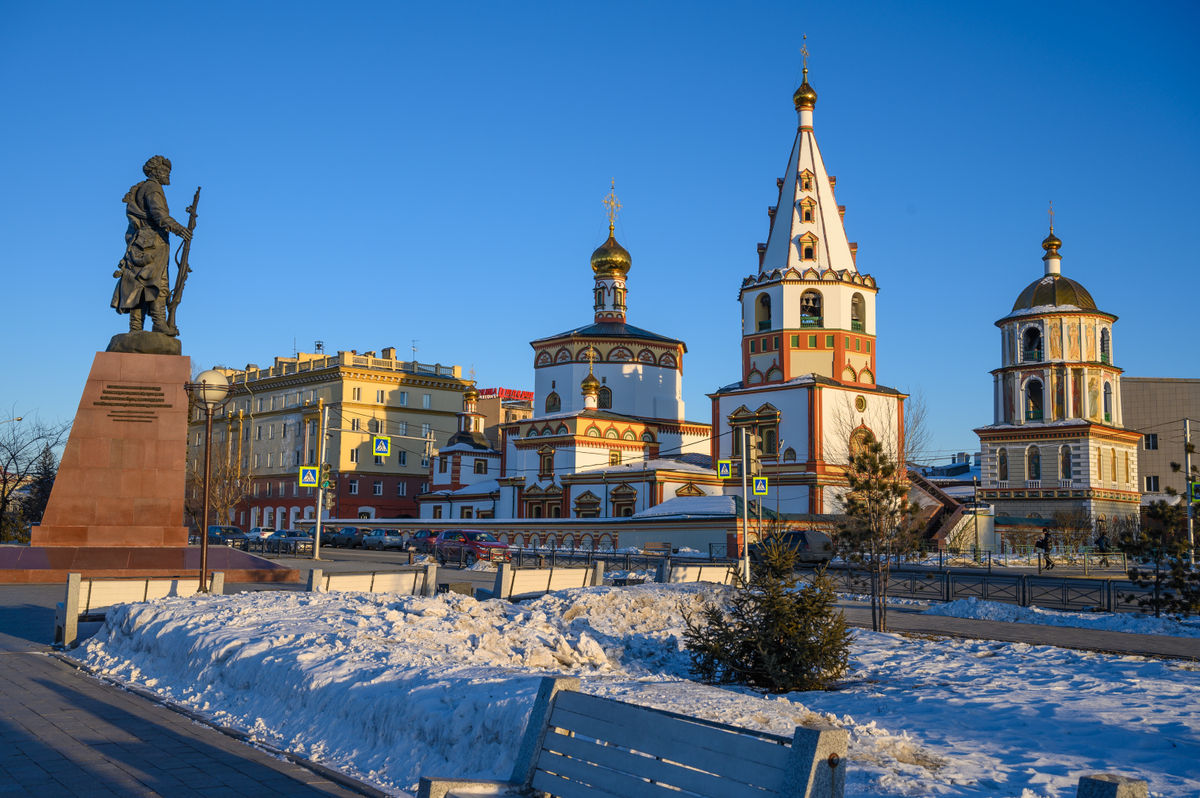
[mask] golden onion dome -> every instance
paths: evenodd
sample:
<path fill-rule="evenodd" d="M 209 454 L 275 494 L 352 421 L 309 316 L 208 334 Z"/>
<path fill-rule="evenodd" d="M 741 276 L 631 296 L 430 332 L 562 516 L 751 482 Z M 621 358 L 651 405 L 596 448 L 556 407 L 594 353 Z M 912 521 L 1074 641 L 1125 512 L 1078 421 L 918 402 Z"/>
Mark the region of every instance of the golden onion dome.
<path fill-rule="evenodd" d="M 583 395 L 597 395 L 601 384 L 590 370 L 581 383 L 581 390 Z"/>
<path fill-rule="evenodd" d="M 803 71 L 803 79 L 802 83 L 795 92 L 793 96 L 794 105 L 797 111 L 804 109 L 813 109 L 817 100 L 817 94 L 811 85 L 807 82 L 807 67 Z"/>
<path fill-rule="evenodd" d="M 1043 240 L 1042 245 L 1043 249 L 1047 252 L 1047 257 L 1053 256 L 1055 257 L 1059 256 L 1058 250 L 1062 245 L 1062 241 L 1054 235 L 1052 227 L 1047 237 Z"/>
<path fill-rule="evenodd" d="M 617 242 L 610 226 L 610 235 L 606 242 L 596 249 L 592 254 L 590 259 L 591 267 L 596 275 L 613 274 L 624 276 L 631 269 L 631 257 L 629 252 Z"/>
<path fill-rule="evenodd" d="M 471 386 L 464 394 L 464 398 L 469 401 L 477 401 L 479 397 L 479 394 L 475 387 Z"/>

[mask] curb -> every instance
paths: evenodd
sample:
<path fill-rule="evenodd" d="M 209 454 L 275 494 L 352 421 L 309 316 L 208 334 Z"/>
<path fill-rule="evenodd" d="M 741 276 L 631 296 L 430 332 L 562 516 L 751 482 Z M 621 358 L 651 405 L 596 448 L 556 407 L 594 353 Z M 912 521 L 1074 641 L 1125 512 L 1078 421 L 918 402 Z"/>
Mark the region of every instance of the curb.
<path fill-rule="evenodd" d="M 345 774 L 293 753 L 254 739 L 240 730 L 217 723 L 185 707 L 164 699 L 160 696 L 142 687 L 121 682 L 111 677 L 99 673 L 89 666 L 70 657 L 60 650 L 50 650 L 45 653 L 78 671 L 107 684 L 132 693 L 144 699 L 182 715 L 197 723 L 205 726 L 233 739 L 315 773 L 345 788 L 370 798 L 393 798 L 393 794 L 371 786 Z"/>

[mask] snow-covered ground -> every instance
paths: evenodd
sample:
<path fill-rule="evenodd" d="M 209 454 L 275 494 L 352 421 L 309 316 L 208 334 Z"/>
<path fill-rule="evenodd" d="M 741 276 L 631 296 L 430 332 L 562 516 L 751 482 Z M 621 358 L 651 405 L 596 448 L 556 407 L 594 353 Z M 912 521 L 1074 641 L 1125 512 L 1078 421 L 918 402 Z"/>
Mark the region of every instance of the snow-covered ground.
<path fill-rule="evenodd" d="M 466 596 L 398 597 L 384 594 L 264 592 L 171 599 L 116 608 L 99 634 L 75 652 L 85 663 L 119 680 L 139 684 L 225 724 L 397 792 L 414 790 L 419 775 L 506 777 L 540 675 L 563 673 L 579 676 L 586 692 L 784 734 L 818 715 L 842 724 L 850 733 L 847 796 L 1012 796 L 1016 798 L 1073 797 L 1079 775 L 1105 770 L 1148 778 L 1155 796 L 1200 796 L 1200 665 L 1179 661 L 1162 661 L 992 641 L 914 639 L 859 630 L 854 633 L 852 680 L 836 691 L 770 696 L 691 682 L 681 641 L 682 609 L 695 606 L 714 586 L 693 584 L 576 589 L 522 604 L 474 600 Z"/>
<path fill-rule="evenodd" d="M 968 598 L 930 606 L 924 614 L 963 618 L 1135 633 L 1200 638 L 1200 619 L 1193 618 L 1180 621 L 1138 613 L 1084 613 L 1042 609 Z"/>

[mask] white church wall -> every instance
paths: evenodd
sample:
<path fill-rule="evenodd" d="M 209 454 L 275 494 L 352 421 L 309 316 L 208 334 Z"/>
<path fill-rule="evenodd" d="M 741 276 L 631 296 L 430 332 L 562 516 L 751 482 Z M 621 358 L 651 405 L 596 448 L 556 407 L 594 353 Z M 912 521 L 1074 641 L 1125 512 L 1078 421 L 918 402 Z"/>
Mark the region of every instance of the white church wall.
<path fill-rule="evenodd" d="M 849 462 L 849 439 L 854 430 L 865 424 L 883 444 L 887 452 L 895 458 L 898 450 L 897 440 L 900 430 L 898 414 L 898 398 L 892 395 L 856 391 L 851 388 L 846 389 L 827 387 L 822 389 L 822 402 L 823 458 L 827 463 L 844 464 Z M 865 406 L 861 411 L 857 406 L 859 396 L 864 400 Z"/>
<path fill-rule="evenodd" d="M 593 363 L 593 373 L 612 393 L 612 412 L 631 416 L 680 420 L 684 419 L 684 404 L 682 398 L 682 377 L 679 369 L 634 361 L 617 363 Z M 588 371 L 587 363 L 562 363 L 535 369 L 534 418 L 561 413 L 576 413 L 585 409 L 584 399 L 579 388 Z M 559 396 L 560 409 L 547 414 L 545 401 L 552 391 Z"/>

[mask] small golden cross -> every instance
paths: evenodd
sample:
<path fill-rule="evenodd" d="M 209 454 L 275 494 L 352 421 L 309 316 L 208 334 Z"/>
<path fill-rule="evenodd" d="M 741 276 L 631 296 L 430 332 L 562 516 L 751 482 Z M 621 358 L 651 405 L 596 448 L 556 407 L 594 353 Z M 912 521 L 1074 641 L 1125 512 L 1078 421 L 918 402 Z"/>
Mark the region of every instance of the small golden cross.
<path fill-rule="evenodd" d="M 1048 210 L 1050 225 L 1050 232 L 1053 233 L 1054 227 L 1054 215 L 1053 202 L 1054 201 L 1050 200 L 1049 205 L 1049 212 Z"/>
<path fill-rule="evenodd" d="M 615 220 L 622 206 L 615 194 L 615 179 L 612 179 L 610 194 L 606 196 L 603 202 L 608 209 L 608 214 L 610 225 L 610 235 L 614 234 L 615 226 Z"/>
<path fill-rule="evenodd" d="M 803 57 L 803 67 L 806 73 L 807 71 L 807 62 L 809 55 L 809 51 L 807 50 L 806 41 L 807 37 L 806 34 L 802 34 L 802 44 L 801 53 Z"/>

